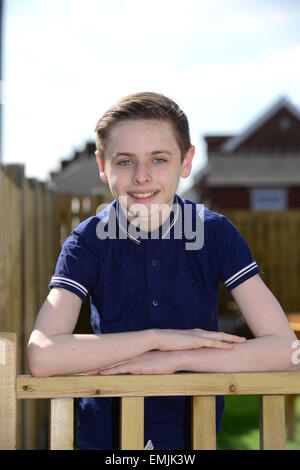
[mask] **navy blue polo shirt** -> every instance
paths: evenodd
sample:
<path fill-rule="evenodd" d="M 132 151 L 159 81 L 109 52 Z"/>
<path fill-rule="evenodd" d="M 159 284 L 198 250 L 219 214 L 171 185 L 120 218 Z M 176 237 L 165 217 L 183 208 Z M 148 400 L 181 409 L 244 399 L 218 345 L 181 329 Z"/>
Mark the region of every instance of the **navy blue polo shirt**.
<path fill-rule="evenodd" d="M 75 293 L 84 301 L 89 295 L 91 306 L 91 325 L 95 334 L 100 334 L 160 328 L 182 329 L 199 328 L 211 331 L 218 331 L 217 308 L 220 283 L 224 281 L 226 288 L 230 291 L 260 271 L 250 252 L 248 245 L 234 225 L 224 216 L 192 202 L 174 195 L 174 208 L 169 219 L 153 234 L 133 232 L 116 199 L 106 209 L 78 225 L 64 243 L 49 287 L 59 287 Z M 145 397 L 145 445 L 150 439 L 155 450 L 180 449 L 190 449 L 191 402 L 189 397 Z M 81 449 L 118 449 L 118 404 L 115 398 L 89 398 L 78 399 L 78 444 Z M 216 399 L 216 423 L 217 433 L 221 428 L 221 419 L 224 408 L 224 397 L 219 395 Z M 196 244 L 196 235 L 202 242 Z M 197 235 L 197 229 L 201 233 L 201 237 Z M 190 214 L 186 219 L 184 213 Z"/>

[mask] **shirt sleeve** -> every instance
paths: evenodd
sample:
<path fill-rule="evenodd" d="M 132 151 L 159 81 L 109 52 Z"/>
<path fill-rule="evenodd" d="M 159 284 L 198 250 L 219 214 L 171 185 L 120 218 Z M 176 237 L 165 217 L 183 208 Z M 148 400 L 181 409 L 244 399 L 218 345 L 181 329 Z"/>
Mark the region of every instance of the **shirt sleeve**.
<path fill-rule="evenodd" d="M 74 293 L 84 301 L 87 296 L 91 294 L 96 284 L 99 274 L 99 257 L 95 250 L 82 236 L 73 231 L 71 235 L 66 239 L 64 243 L 56 265 L 55 272 L 51 279 L 48 288 L 59 287 Z"/>
<path fill-rule="evenodd" d="M 256 262 L 253 258 L 247 243 L 240 233 L 235 225 L 226 217 L 222 215 L 218 221 L 218 227 L 216 237 L 215 251 L 216 255 L 215 258 L 220 278 L 224 283 L 228 292 L 234 288 L 241 284 L 256 274 L 260 272 L 260 270 Z"/>

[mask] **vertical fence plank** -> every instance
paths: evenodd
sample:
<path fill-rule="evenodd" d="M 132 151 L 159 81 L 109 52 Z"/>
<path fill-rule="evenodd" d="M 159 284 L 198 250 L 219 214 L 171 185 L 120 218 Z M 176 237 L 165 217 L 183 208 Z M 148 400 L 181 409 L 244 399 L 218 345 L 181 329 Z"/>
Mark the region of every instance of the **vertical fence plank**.
<path fill-rule="evenodd" d="M 289 441 L 294 441 L 295 439 L 295 431 L 296 411 L 296 407 L 295 409 L 296 401 L 296 395 L 287 395 L 285 400 L 286 408 L 286 413 L 287 433 L 287 437 Z"/>
<path fill-rule="evenodd" d="M 35 320 L 38 312 L 38 285 L 39 281 L 38 270 L 38 259 L 36 251 L 38 242 L 37 221 L 36 189 L 37 184 L 37 180 L 29 178 L 26 182 L 26 188 L 24 196 L 26 197 L 25 245 L 24 254 L 24 268 L 25 288 L 24 309 L 25 313 L 24 324 L 24 356 L 27 357 L 27 346 L 30 335 L 33 329 Z M 24 432 L 23 441 L 24 449 L 29 450 L 39 449 L 41 447 L 39 442 L 40 426 L 39 411 L 41 404 L 41 400 L 24 400 Z M 29 374 L 27 363 L 25 360 L 25 373 Z"/>
<path fill-rule="evenodd" d="M 17 339 L 15 333 L 0 333 L 0 450 L 15 450 L 17 443 L 17 410 L 16 387 L 16 360 L 17 356 L 16 352 L 17 346 Z"/>
<path fill-rule="evenodd" d="M 24 222 L 25 216 L 24 193 L 25 170 L 24 165 L 14 164 L 10 164 L 3 167 L 1 191 L 1 199 L 3 199 L 3 210 L 1 216 L 1 225 L 2 239 L 0 256 L 2 265 L 1 272 L 2 283 L 0 295 L 1 299 L 0 312 L 0 330 L 10 332 L 16 333 L 17 337 L 17 374 L 23 373 L 23 351 L 24 291 Z M 22 449 L 23 402 L 17 401 L 17 449 Z"/>
<path fill-rule="evenodd" d="M 260 397 L 260 446 L 261 450 L 284 450 L 286 445 L 285 418 L 285 396 L 281 395 L 267 396 L 265 395 Z"/>
<path fill-rule="evenodd" d="M 45 183 L 35 180 L 34 192 L 35 192 L 36 222 L 36 235 L 37 239 L 36 250 L 38 281 L 36 286 L 37 302 L 37 314 L 41 307 L 48 293 L 48 289 L 46 267 L 46 252 L 48 249 L 45 238 L 45 225 L 44 202 Z M 40 447 L 44 447 L 46 443 L 46 434 L 48 426 L 48 410 L 47 401 L 43 400 L 38 400 L 38 410 L 40 429 L 40 434 L 39 438 L 40 442 Z"/>
<path fill-rule="evenodd" d="M 120 425 L 121 439 L 120 438 L 121 446 L 121 450 L 142 450 L 144 447 L 144 397 L 121 397 L 121 421 Z"/>
<path fill-rule="evenodd" d="M 50 450 L 73 450 L 74 442 L 74 402 L 73 398 L 57 398 L 55 399 L 51 399 L 50 412 L 50 440 L 49 444 Z"/>
<path fill-rule="evenodd" d="M 194 396 L 192 399 L 192 450 L 216 450 L 216 421 L 215 398 L 214 396 Z"/>

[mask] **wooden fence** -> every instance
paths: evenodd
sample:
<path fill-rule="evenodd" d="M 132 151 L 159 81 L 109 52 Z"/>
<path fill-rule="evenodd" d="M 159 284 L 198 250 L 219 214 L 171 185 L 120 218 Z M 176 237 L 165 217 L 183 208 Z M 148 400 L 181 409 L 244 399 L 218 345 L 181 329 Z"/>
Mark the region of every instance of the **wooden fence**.
<path fill-rule="evenodd" d="M 103 198 L 95 197 L 60 196 L 49 190 L 44 183 L 25 177 L 25 170 L 23 165 L 0 165 L 0 331 L 14 331 L 18 337 L 17 374 L 28 373 L 26 354 L 28 341 L 38 312 L 48 294 L 48 284 L 53 273 L 62 242 L 71 231 L 75 223 L 93 214 Z M 47 403 L 42 400 L 36 403 L 28 402 L 24 405 L 20 400 L 18 404 L 17 448 L 29 449 L 44 448 L 47 437 Z M 44 430 L 38 433 L 38 429 Z"/>
<path fill-rule="evenodd" d="M 121 450 L 144 449 L 144 396 L 192 396 L 192 448 L 196 450 L 216 450 L 215 395 L 260 395 L 260 448 L 267 450 L 273 449 L 284 450 L 286 441 L 285 420 L 285 395 L 300 394 L 300 372 L 208 373 L 183 373 L 168 375 L 153 375 L 135 376 L 131 375 L 111 376 L 87 376 L 83 375 L 45 378 L 34 378 L 29 375 L 16 375 L 16 335 L 10 333 L 0 335 L 0 449 L 16 449 L 16 433 L 17 401 L 39 399 L 51 399 L 50 418 L 49 448 L 53 450 L 72 450 L 74 430 L 73 398 L 78 397 L 120 397 L 121 405 L 120 436 Z"/>
<path fill-rule="evenodd" d="M 110 198 L 69 195 L 58 195 L 48 189 L 46 185 L 34 179 L 25 178 L 24 165 L 0 165 L 0 331 L 14 331 L 18 337 L 17 360 L 17 375 L 28 373 L 26 358 L 27 344 L 37 314 L 48 293 L 48 283 L 54 271 L 56 261 L 61 248 L 61 244 L 74 227 L 82 220 L 94 214 L 99 203 L 108 202 Z M 263 270 L 262 278 L 280 302 L 286 312 L 300 311 L 300 246 L 298 234 L 300 233 L 300 210 L 292 210 L 281 213 L 250 213 L 246 211 L 232 211 L 225 214 L 235 223 L 249 244 L 254 257 Z M 44 448 L 47 437 L 47 422 L 48 410 L 46 400 L 40 400 L 36 403 L 18 400 L 17 447 L 27 449 Z M 219 304 L 219 311 L 226 312 L 230 298 L 223 287 Z M 38 433 L 37 429 L 42 429 L 44 433 Z"/>
<path fill-rule="evenodd" d="M 17 357 L 17 373 L 27 372 L 26 349 L 28 341 L 37 313 L 47 294 L 47 283 L 55 262 L 55 246 L 54 242 L 55 228 L 55 207 L 53 194 L 48 191 L 43 183 L 25 178 L 23 165 L 8 165 L 0 169 L 0 202 L 1 239 L 0 246 L 0 277 L 1 281 L 0 294 L 0 326 L 2 330 L 16 332 L 18 340 Z M 44 402 L 34 404 L 29 403 L 25 406 L 18 401 L 17 448 L 38 448 L 42 443 L 43 438 L 28 429 L 38 423 L 44 428 L 47 422 L 47 410 Z M 30 434 L 31 440 L 26 439 Z"/>
<path fill-rule="evenodd" d="M 263 280 L 281 304 L 285 312 L 300 312 L 300 210 L 295 209 L 282 212 L 267 212 L 229 211 L 223 212 L 238 228 L 240 232 L 246 240 L 251 250 L 252 254 L 262 271 L 261 276 Z M 231 297 L 226 292 L 223 285 L 219 303 L 219 311 L 226 312 Z"/>

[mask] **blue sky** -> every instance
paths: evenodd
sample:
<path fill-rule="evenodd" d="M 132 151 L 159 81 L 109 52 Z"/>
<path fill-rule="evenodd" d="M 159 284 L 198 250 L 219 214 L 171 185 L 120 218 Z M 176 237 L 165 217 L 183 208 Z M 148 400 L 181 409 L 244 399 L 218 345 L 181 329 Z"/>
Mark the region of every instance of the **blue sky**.
<path fill-rule="evenodd" d="M 242 130 L 283 95 L 289 97 L 296 105 L 300 105 L 300 0 L 154 0 L 48 0 L 5 0 L 4 71 L 3 146 L 4 162 L 25 162 L 27 176 L 45 179 L 50 171 L 58 169 L 61 158 L 69 158 L 76 149 L 80 150 L 88 139 L 94 139 L 94 127 L 99 117 L 117 99 L 132 92 L 148 90 L 164 93 L 176 101 L 183 109 L 189 118 L 192 142 L 196 145 L 195 171 L 205 164 L 205 151 L 202 135 L 217 133 L 235 133 Z"/>

